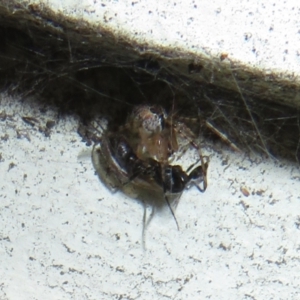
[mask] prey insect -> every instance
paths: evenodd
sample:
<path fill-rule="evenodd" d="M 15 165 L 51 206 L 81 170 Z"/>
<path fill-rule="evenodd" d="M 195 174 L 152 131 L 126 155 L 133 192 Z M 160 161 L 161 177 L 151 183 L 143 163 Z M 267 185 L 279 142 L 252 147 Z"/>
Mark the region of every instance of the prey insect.
<path fill-rule="evenodd" d="M 158 195 L 162 194 L 174 218 L 178 229 L 179 227 L 174 211 L 171 204 L 179 200 L 184 190 L 194 186 L 201 192 L 206 191 L 206 170 L 208 166 L 208 158 L 204 165 L 195 166 L 193 165 L 188 168 L 187 172 L 183 171 L 182 167 L 178 165 L 164 165 L 151 158 L 143 159 L 138 158 L 125 136 L 121 134 L 107 134 L 102 137 L 99 146 L 94 146 L 92 153 L 92 158 L 93 164 L 101 180 L 105 182 L 108 187 L 114 191 L 119 189 L 130 195 L 135 197 L 147 193 L 153 194 L 154 190 Z M 144 211 L 144 224 L 146 218 Z M 130 185 L 131 189 L 127 188 Z"/>
<path fill-rule="evenodd" d="M 207 186 L 204 179 L 205 175 L 204 169 L 208 167 L 208 158 L 206 157 L 206 161 L 204 166 L 201 165 L 193 169 L 194 165 L 193 165 L 188 168 L 188 173 L 192 168 L 192 171 L 188 174 L 182 170 L 182 167 L 178 165 L 168 165 L 164 166 L 155 160 L 150 158 L 143 160 L 139 159 L 124 136 L 120 134 L 105 136 L 102 139 L 99 147 L 94 146 L 92 153 L 92 160 L 96 170 L 104 169 L 107 175 L 115 175 L 116 188 L 121 188 L 123 185 L 133 181 L 138 178 L 150 183 L 154 182 L 164 189 L 165 192 L 172 193 L 181 193 L 183 190 L 191 185 L 196 185 L 200 192 L 204 192 Z M 202 183 L 202 187 L 196 184 L 197 180 Z"/>

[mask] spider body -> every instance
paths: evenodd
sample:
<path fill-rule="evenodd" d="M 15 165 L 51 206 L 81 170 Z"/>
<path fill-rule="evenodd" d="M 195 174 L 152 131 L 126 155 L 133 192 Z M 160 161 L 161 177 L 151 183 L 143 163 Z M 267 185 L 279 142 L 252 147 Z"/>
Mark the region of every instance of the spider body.
<path fill-rule="evenodd" d="M 151 158 L 163 163 L 168 163 L 170 158 L 178 149 L 176 134 L 173 130 L 173 128 L 169 121 L 170 121 L 165 111 L 161 106 L 153 105 L 140 105 L 133 109 L 133 111 L 129 117 L 127 123 L 123 128 L 127 130 L 127 134 L 132 143 L 132 146 L 138 157 L 142 159 Z"/>

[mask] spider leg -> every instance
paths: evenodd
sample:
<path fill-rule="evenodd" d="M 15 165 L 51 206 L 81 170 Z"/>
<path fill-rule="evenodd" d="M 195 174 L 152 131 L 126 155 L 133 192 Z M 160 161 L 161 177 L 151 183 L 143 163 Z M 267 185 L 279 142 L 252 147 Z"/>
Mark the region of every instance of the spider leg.
<path fill-rule="evenodd" d="M 185 129 L 186 133 L 184 136 L 188 142 L 190 146 L 192 146 L 198 153 L 201 162 L 202 172 L 203 170 L 204 186 L 204 192 L 207 186 L 207 171 L 209 159 L 208 156 L 203 156 L 201 150 L 200 146 L 194 141 L 194 135 L 186 126 L 182 127 Z M 207 160 L 206 163 L 204 158 L 208 159 Z M 189 167 L 188 171 L 190 169 Z M 199 187 L 198 188 L 199 190 Z"/>
<path fill-rule="evenodd" d="M 208 120 L 206 120 L 205 125 L 214 133 L 220 137 L 220 139 L 221 139 L 229 145 L 234 151 L 241 152 L 241 151 L 238 147 L 238 146 L 233 143 L 227 136 L 214 126 L 212 122 Z"/>

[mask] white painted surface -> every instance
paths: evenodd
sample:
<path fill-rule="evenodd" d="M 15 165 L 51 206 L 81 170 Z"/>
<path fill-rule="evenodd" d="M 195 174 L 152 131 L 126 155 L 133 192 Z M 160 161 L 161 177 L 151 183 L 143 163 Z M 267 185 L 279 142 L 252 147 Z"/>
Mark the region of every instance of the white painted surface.
<path fill-rule="evenodd" d="M 77 120 L 71 117 L 59 119 L 49 138 L 22 121 L 21 116 L 33 116 L 39 118 L 41 126 L 49 119 L 57 120 L 57 113 L 48 108 L 45 115 L 40 113 L 38 105 L 24 99 L 22 104 L 1 95 L 0 110 L 11 116 L 0 122 L 1 143 L 0 186 L 0 299 L 121 299 L 163 299 L 298 299 L 300 275 L 300 203 L 299 168 L 286 163 L 239 156 L 221 148 L 218 152 L 203 150 L 211 155 L 211 163 L 209 167 L 209 185 L 205 194 L 199 194 L 195 188 L 185 192 L 176 211 L 181 230 L 177 231 L 173 218 L 166 214 L 156 216 L 148 229 L 146 239 L 147 251 L 142 250 L 142 222 L 143 208 L 141 204 L 121 194 L 110 194 L 95 175 L 90 159 L 78 160 L 78 155 L 87 148 L 76 133 Z M 246 188 L 251 194 L 247 197 L 243 195 L 240 188 Z M 16 129 L 23 133 L 23 138 L 16 138 Z M 11 162 L 16 165 L 10 169 Z"/>
<path fill-rule="evenodd" d="M 300 173 L 298 167 L 282 162 L 243 157 L 224 149 L 212 153 L 209 171 L 209 187 L 203 195 L 192 189 L 184 194 L 176 212 L 181 231 L 177 231 L 172 218 L 166 215 L 157 216 L 150 225 L 146 235 L 147 251 L 143 251 L 141 243 L 143 206 L 119 193 L 111 195 L 95 175 L 90 160 L 78 161 L 77 156 L 87 148 L 76 133 L 77 120 L 71 117 L 60 119 L 48 138 L 22 121 L 21 116 L 34 116 L 42 120 L 57 119 L 57 113 L 49 109 L 45 117 L 40 114 L 37 106 L 26 100 L 22 105 L 1 95 L 0 109 L 12 117 L 0 122 L 0 179 L 0 299 L 120 299 L 188 299 L 298 299 L 300 276 L 300 212 Z M 156 1 L 60 1 L 48 0 L 46 4 L 58 11 L 112 29 L 116 33 L 149 45 L 154 44 L 213 56 L 224 52 L 234 59 L 266 69 L 286 70 L 299 74 L 299 9 L 291 2 L 265 1 L 264 5 L 259 2 L 240 1 L 232 6 L 227 1 L 186 1 L 166 2 L 166 7 Z M 251 194 L 246 198 L 240 189 L 245 187 Z M 22 130 L 23 136 L 18 140 L 16 129 Z M 16 165 L 10 169 L 11 162 Z"/>

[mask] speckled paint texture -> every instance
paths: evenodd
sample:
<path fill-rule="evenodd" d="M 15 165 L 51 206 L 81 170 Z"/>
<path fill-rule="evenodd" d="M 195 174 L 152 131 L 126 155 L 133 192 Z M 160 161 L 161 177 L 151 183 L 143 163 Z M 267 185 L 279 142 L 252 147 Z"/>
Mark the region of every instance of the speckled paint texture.
<path fill-rule="evenodd" d="M 126 299 L 193 299 L 197 298 L 224 299 L 296 299 L 299 295 L 299 215 L 300 207 L 299 168 L 285 163 L 257 157 L 248 157 L 220 148 L 217 153 L 207 149 L 202 150 L 211 156 L 209 171 L 209 185 L 206 192 L 200 195 L 196 188 L 184 192 L 176 211 L 180 232 L 176 228 L 173 218 L 166 212 L 156 215 L 146 232 L 146 250 L 142 248 L 143 208 L 142 204 L 119 193 L 112 194 L 98 179 L 93 168 L 89 155 L 80 158 L 88 149 L 76 133 L 77 119 L 70 117 L 58 120 L 56 112 L 49 110 L 38 123 L 42 128 L 47 120 L 55 120 L 56 124 L 52 129 L 49 137 L 23 121 L 22 116 L 38 116 L 39 107 L 28 99 L 21 105 L 2 95 L 0 108 L 7 116 L 1 120 L 1 155 L 0 170 L 2 179 L 0 189 L 0 252 L 1 299 L 112 299 L 122 297 Z"/>
<path fill-rule="evenodd" d="M 142 248 L 143 206 L 138 200 L 128 198 L 121 193 L 111 193 L 98 179 L 88 154 L 91 149 L 84 144 L 77 133 L 78 118 L 70 116 L 62 117 L 49 106 L 41 117 L 39 104 L 34 100 L 21 97 L 13 100 L 2 92 L 0 99 L 0 299 L 81 299 L 217 299 L 299 299 L 300 261 L 300 173 L 298 165 L 266 158 L 262 156 L 240 154 L 218 144 L 213 148 L 204 148 L 202 152 L 210 156 L 207 191 L 201 195 L 195 188 L 184 192 L 176 211 L 180 232 L 176 227 L 172 217 L 167 210 L 155 216 L 146 232 L 146 249 Z M 143 44 L 155 44 L 187 51 L 200 52 L 208 57 L 225 52 L 246 65 L 254 65 L 267 71 L 276 69 L 297 79 L 299 72 L 299 39 L 298 8 L 294 5 L 272 1 L 266 3 L 241 1 L 231 6 L 229 2 L 217 1 L 162 2 L 152 1 L 49 1 L 45 3 L 66 16 L 80 16 L 81 20 L 98 23 L 114 30 L 117 35 L 125 35 Z M 48 137 L 39 127 L 45 128 L 48 120 L 56 122 Z M 23 116 L 31 116 L 39 120 L 33 127 L 22 120 Z"/>

